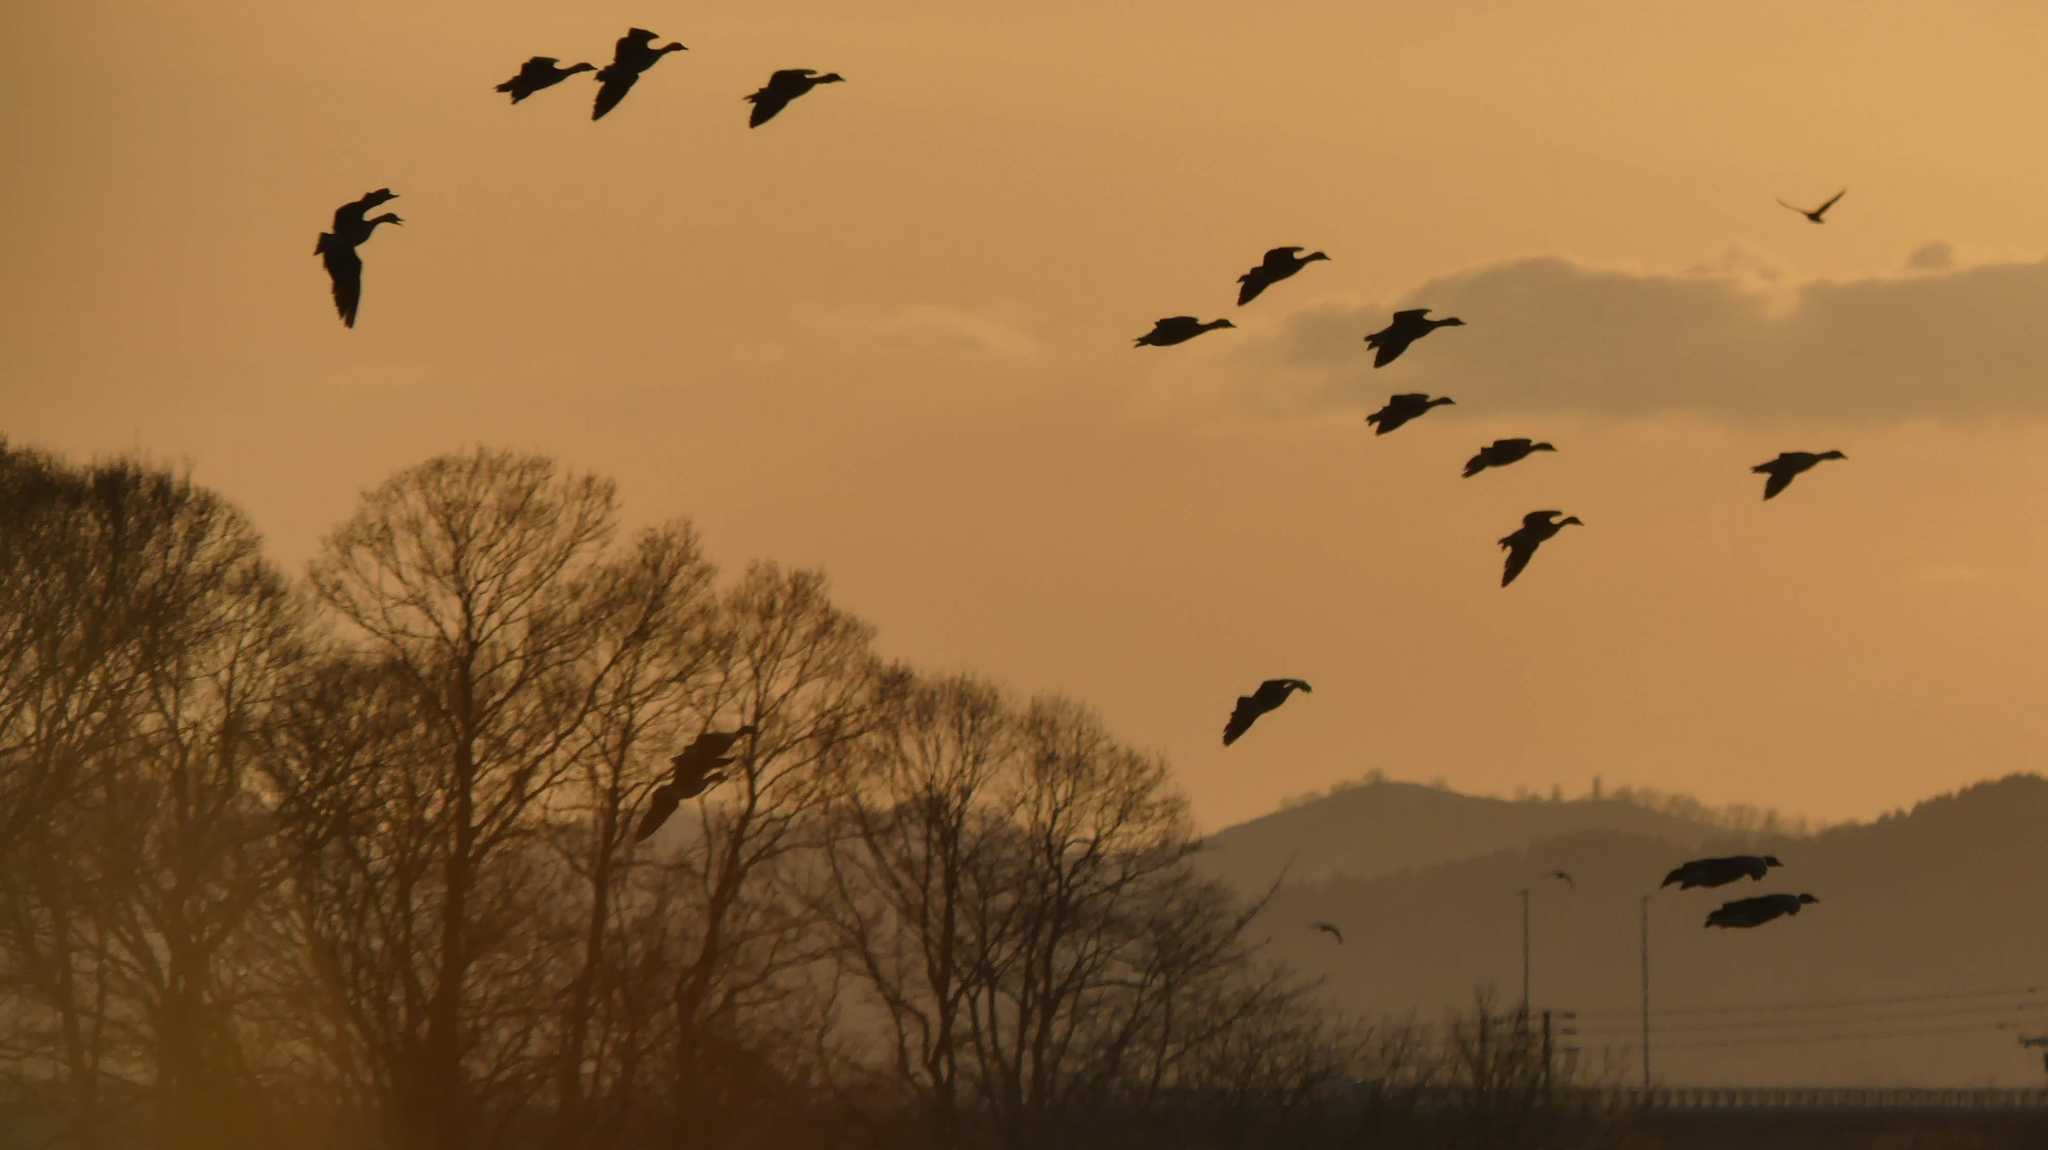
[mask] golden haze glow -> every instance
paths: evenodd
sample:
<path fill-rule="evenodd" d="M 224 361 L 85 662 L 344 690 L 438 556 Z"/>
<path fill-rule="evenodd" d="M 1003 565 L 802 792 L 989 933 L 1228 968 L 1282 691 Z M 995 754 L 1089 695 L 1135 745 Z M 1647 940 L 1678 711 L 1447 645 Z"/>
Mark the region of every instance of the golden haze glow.
<path fill-rule="evenodd" d="M 1300 320 L 1413 307 L 1420 284 L 1538 255 L 1639 278 L 1687 275 L 1797 309 L 1799 284 L 1921 281 L 1937 295 L 1985 264 L 2034 265 L 2048 250 L 2048 154 L 2033 146 L 2045 12 L 2019 5 L 1211 3 L 847 4 L 258 3 L 25 0 L 0 20 L 9 173 L 0 192 L 0 427 L 13 439 L 83 456 L 141 447 L 238 499 L 296 568 L 365 486 L 426 455 L 480 441 L 542 450 L 621 478 L 634 516 L 692 515 L 728 569 L 756 555 L 821 566 L 894 654 L 1090 699 L 1129 740 L 1167 752 L 1208 827 L 1371 768 L 1483 790 L 1629 781 L 1831 817 L 1861 816 L 1984 776 L 2033 767 L 2048 726 L 2034 692 L 2048 621 L 2044 587 L 2039 334 L 2011 324 L 1970 345 L 1943 328 L 1821 326 L 1812 374 L 1756 359 L 1747 407 L 1615 411 L 1542 380 L 1555 349 L 1630 343 L 1597 307 L 1561 314 L 1541 333 L 1479 313 L 1383 370 L 1306 362 L 1290 339 Z M 689 44 L 596 125 L 583 78 L 512 108 L 490 88 L 532 53 L 601 60 L 630 23 Z M 359 327 L 337 324 L 311 243 L 337 203 L 389 184 L 408 223 L 370 243 Z M 1860 407 L 1856 383 L 1898 350 L 1932 343 L 1962 369 L 1926 378 L 1922 409 Z M 1503 593 L 1494 541 L 1534 506 L 1585 517 Z M 834 69 L 849 77 L 750 133 L 740 98 L 778 67 Z M 1225 752 L 1217 738 L 1235 695 L 1283 674 L 1317 687 Z M 1232 282 L 1266 247 L 1298 242 L 1333 254 L 1238 312 Z M 1469 400 L 1375 440 L 1360 417 L 1423 380 Z M 1747 467 L 1789 447 L 1848 452 L 1765 507 Z M 1510 433 L 1555 440 L 1563 451 L 1465 482 L 1456 470 L 1480 443 Z M 1233 315 L 1241 328 L 1166 351 L 1129 347 L 1160 314 Z M 1849 195 L 1815 228 L 1771 201 L 1817 202 L 1846 184 Z M 1529 383 L 1469 366 L 1525 363 Z"/>

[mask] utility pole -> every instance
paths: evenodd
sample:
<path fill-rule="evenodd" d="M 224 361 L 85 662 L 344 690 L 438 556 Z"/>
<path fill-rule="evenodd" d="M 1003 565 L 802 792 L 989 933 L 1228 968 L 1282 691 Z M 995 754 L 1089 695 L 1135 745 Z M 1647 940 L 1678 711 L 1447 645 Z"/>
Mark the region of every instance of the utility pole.
<path fill-rule="evenodd" d="M 1641 923 L 1642 1051 L 1643 1085 L 1645 1092 L 1651 1088 L 1650 1017 L 1650 976 L 1648 907 L 1650 895 L 1645 893 L 1641 898 Z"/>
<path fill-rule="evenodd" d="M 2019 1043 L 2024 1048 L 2040 1047 L 2047 1048 L 2048 1047 L 2048 1033 L 2040 1036 L 2020 1036 Z M 2044 1049 L 2043 1061 L 2044 1069 L 2048 1069 L 2048 1050 Z"/>
<path fill-rule="evenodd" d="M 1521 1012 L 1522 1021 L 1525 1029 L 1532 1004 L 1530 982 L 1530 889 L 1522 888 L 1519 892 L 1522 902 L 1522 989 Z"/>
<path fill-rule="evenodd" d="M 1546 1009 L 1541 1013 L 1542 1027 L 1542 1088 L 1546 1094 L 1550 1091 L 1552 1082 L 1552 1010 Z"/>

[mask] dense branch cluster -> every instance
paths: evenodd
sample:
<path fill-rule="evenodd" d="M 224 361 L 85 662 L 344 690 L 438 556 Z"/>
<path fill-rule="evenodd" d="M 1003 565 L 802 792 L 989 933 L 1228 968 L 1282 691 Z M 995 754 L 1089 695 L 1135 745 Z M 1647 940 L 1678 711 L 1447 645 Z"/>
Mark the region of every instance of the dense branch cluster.
<path fill-rule="evenodd" d="M 1188 865 L 1198 843 L 1162 760 L 1119 744 L 1088 709 L 1060 698 L 1018 699 L 972 676 L 926 676 L 879 658 L 870 628 L 833 603 L 822 576 L 763 563 L 721 580 L 684 522 L 624 533 L 612 484 L 535 457 L 484 450 L 428 460 L 366 493 L 298 582 L 278 572 L 240 512 L 186 479 L 129 462 L 76 466 L 0 444 L 0 1127 L 26 1144 L 80 1146 L 540 1147 L 1051 1144 L 1209 1098 L 1220 1113 L 1280 1112 L 1366 1066 L 1362 1034 L 1319 1016 L 1301 984 L 1258 958 L 1250 907 Z M 635 819 L 676 749 L 704 731 L 748 726 L 724 778 L 641 843 Z"/>

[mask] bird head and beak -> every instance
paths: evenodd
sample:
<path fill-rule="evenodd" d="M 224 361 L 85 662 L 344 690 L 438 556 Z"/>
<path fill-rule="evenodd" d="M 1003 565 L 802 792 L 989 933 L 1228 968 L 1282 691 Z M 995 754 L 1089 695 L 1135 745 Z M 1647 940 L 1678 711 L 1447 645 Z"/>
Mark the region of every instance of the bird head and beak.
<path fill-rule="evenodd" d="M 1435 321 L 1437 326 L 1464 326 L 1466 322 L 1457 317 L 1449 317 Z"/>
<path fill-rule="evenodd" d="M 1441 396 L 1429 401 L 1429 406 L 1444 405 L 1455 405 L 1455 400 L 1448 396 Z"/>
<path fill-rule="evenodd" d="M 1330 259 L 1327 254 L 1321 251 L 1314 251 L 1303 257 L 1301 262 L 1303 263 L 1321 260 L 1326 261 Z"/>
<path fill-rule="evenodd" d="M 1236 324 L 1227 319 L 1220 319 L 1215 322 L 1214 326 L 1220 328 L 1235 328 Z"/>
<path fill-rule="evenodd" d="M 845 78 L 836 72 L 832 72 L 815 78 L 814 83 L 819 84 L 841 82 L 845 82 Z"/>
<path fill-rule="evenodd" d="M 1583 521 L 1575 516 L 1569 516 L 1557 522 L 1557 526 L 1560 527 L 1567 525 L 1584 525 Z"/>
<path fill-rule="evenodd" d="M 1844 460 L 1847 458 L 1845 454 L 1838 450 L 1831 450 L 1821 454 L 1819 458 L 1823 459 L 1840 460 Z"/>
<path fill-rule="evenodd" d="M 1557 450 L 1554 445 L 1548 442 L 1539 442 L 1531 445 L 1530 451 L 1549 451 L 1554 452 Z"/>
<path fill-rule="evenodd" d="M 1803 893 L 1799 896 L 1799 902 L 1802 904 L 1819 903 L 1817 897 L 1807 893 Z"/>
<path fill-rule="evenodd" d="M 1763 860 L 1766 868 L 1773 867 L 1780 867 L 1783 865 L 1775 855 L 1766 855 Z"/>

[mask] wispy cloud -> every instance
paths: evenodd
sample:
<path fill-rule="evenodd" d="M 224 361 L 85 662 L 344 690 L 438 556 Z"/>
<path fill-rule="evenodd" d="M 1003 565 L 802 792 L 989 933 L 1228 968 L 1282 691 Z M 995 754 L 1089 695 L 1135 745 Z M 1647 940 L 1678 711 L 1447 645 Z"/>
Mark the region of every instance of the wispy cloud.
<path fill-rule="evenodd" d="M 1298 315 L 1284 332 L 1253 343 L 1240 354 L 1258 372 L 1282 365 L 1302 370 L 1313 405 L 1350 405 L 1394 391 L 1431 391 L 1502 411 L 1640 415 L 1683 413 L 1730 419 L 1820 418 L 1869 421 L 2048 412 L 2048 346 L 2039 335 L 2040 316 L 2048 313 L 2048 262 L 2011 263 L 1851 281 L 1819 281 L 1789 286 L 1776 295 L 1757 286 L 1758 268 L 1704 269 L 1677 276 L 1608 271 L 1558 259 L 1526 259 L 1436 278 L 1401 298 L 1370 307 L 1321 308 Z M 1396 308 L 1420 306 L 1465 319 L 1468 326 L 1432 334 L 1387 369 L 1371 369 L 1362 340 Z"/>

